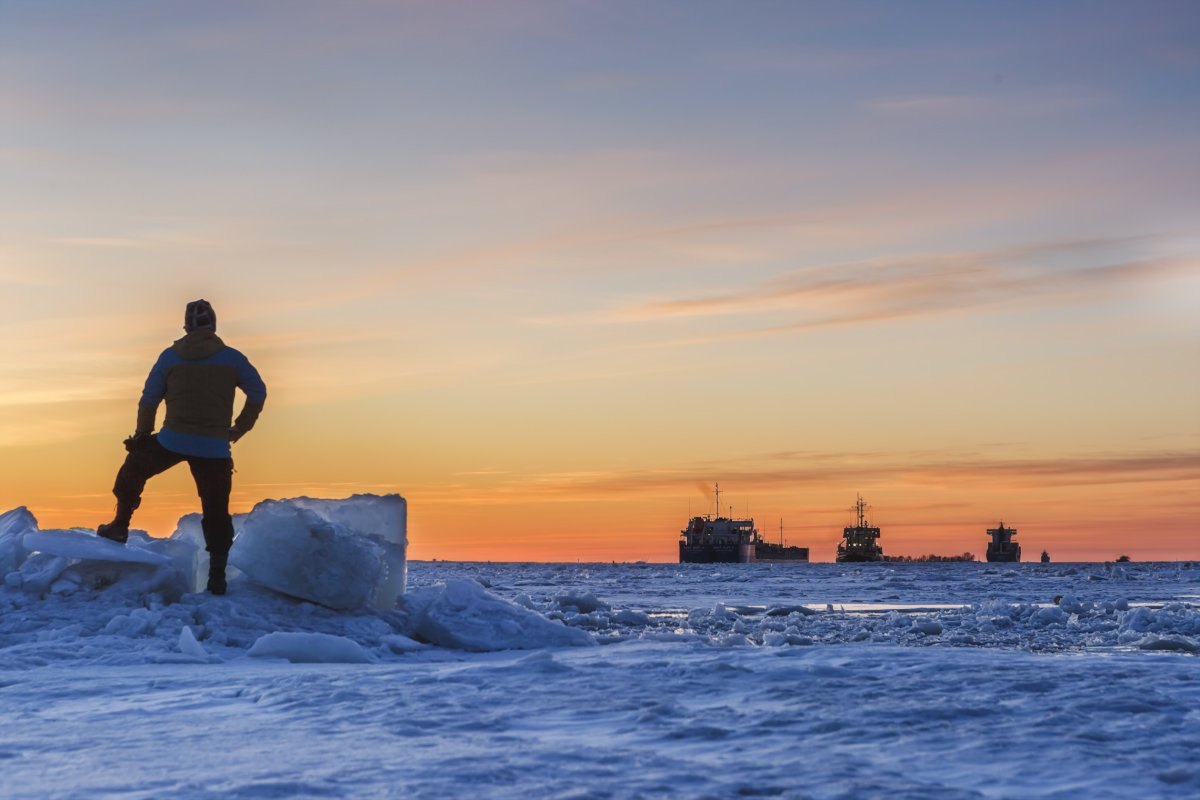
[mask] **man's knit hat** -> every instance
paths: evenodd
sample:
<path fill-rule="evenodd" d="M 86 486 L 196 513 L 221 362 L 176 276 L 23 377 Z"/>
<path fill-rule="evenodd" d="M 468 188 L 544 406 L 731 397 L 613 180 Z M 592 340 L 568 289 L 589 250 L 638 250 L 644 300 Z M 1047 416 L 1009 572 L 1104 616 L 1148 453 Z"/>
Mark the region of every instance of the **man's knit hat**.
<path fill-rule="evenodd" d="M 211 305 L 204 298 L 188 303 L 185 312 L 185 321 L 184 325 L 185 331 L 190 332 L 203 328 L 208 328 L 215 331 L 216 325 L 216 315 Z"/>

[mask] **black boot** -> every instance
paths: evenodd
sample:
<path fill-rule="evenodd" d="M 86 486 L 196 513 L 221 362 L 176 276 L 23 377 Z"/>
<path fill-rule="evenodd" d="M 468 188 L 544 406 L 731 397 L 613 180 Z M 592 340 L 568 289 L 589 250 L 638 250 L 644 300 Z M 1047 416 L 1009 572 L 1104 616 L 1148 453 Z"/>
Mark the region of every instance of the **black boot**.
<path fill-rule="evenodd" d="M 209 575 L 207 587 L 207 591 L 211 594 L 216 595 L 225 595 L 227 588 L 225 573 L 228 555 L 227 552 L 217 553 L 211 551 L 210 556 Z"/>
<path fill-rule="evenodd" d="M 99 536 L 121 544 L 126 544 L 128 537 L 129 526 L 134 508 L 125 503 L 118 502 L 116 516 L 112 522 L 98 526 L 97 531 Z"/>

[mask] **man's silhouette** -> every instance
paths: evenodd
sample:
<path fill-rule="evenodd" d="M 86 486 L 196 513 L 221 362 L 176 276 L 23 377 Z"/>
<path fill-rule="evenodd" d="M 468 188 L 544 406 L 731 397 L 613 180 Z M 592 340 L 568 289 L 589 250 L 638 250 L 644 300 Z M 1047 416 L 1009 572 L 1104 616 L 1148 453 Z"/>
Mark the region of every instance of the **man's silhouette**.
<path fill-rule="evenodd" d="M 186 305 L 184 335 L 161 354 L 149 374 L 139 404 L 135 434 L 124 442 L 129 453 L 118 473 L 113 491 L 117 499 L 116 518 L 98 528 L 99 536 L 124 544 L 133 512 L 138 506 L 147 480 L 184 461 L 188 463 L 200 497 L 203 512 L 202 527 L 211 562 L 207 590 L 214 595 L 226 593 L 225 568 L 234 533 L 229 507 L 233 464 L 230 445 L 251 429 L 264 405 L 267 390 L 256 369 L 242 353 L 224 344 L 216 334 L 216 316 L 210 304 L 201 298 Z M 231 426 L 236 388 L 246 394 L 245 405 Z M 158 405 L 166 399 L 166 416 L 159 434 L 153 434 Z"/>

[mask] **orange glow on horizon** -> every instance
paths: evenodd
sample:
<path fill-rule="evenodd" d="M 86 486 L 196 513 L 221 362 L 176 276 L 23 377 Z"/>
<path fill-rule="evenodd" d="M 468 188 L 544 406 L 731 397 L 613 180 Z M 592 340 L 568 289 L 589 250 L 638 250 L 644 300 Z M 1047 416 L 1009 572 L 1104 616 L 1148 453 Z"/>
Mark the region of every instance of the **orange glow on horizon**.
<path fill-rule="evenodd" d="M 345 497 L 358 492 L 399 492 L 409 501 L 409 557 L 417 560 L 583 562 L 677 562 L 677 537 L 690 515 L 713 513 L 711 495 L 699 481 L 677 478 L 650 481 L 650 488 L 640 488 L 627 475 L 624 489 L 611 486 L 621 480 L 605 476 L 596 486 L 452 487 L 405 490 L 400 486 L 291 484 L 268 487 L 254 482 L 255 474 L 236 474 L 231 510 L 245 513 L 260 499 L 303 496 Z M 1055 561 L 1111 561 L 1123 554 L 1140 561 L 1200 560 L 1193 504 L 1200 480 L 1190 475 L 1151 483 L 1139 480 L 1104 484 L 1070 483 L 1034 488 L 1024 479 L 1002 487 L 959 475 L 925 475 L 921 482 L 880 483 L 861 491 L 872 507 L 868 518 L 882 529 L 881 543 L 887 555 L 905 556 L 973 554 L 982 562 L 987 540 L 985 530 L 1001 521 L 1017 529 L 1024 561 L 1035 561 L 1045 549 Z M 809 547 L 813 562 L 832 561 L 842 527 L 853 520 L 850 507 L 857 489 L 826 484 L 791 493 L 777 486 L 744 493 L 738 484 L 724 483 L 721 515 L 753 516 L 762 537 L 776 540 L 781 522 L 786 543 Z M 169 536 L 181 515 L 200 512 L 189 472 L 182 466 L 152 480 L 133 524 L 157 536 Z M 96 525 L 112 516 L 112 495 L 99 492 L 60 498 L 31 498 L 26 502 L 44 528 Z"/>

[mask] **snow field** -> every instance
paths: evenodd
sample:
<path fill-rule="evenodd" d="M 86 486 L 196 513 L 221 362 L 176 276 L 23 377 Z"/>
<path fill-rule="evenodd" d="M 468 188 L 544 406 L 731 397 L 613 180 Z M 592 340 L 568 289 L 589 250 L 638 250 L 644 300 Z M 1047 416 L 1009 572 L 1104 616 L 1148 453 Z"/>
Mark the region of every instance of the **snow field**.
<path fill-rule="evenodd" d="M 698 643 L 629 641 L 609 647 L 487 653 L 448 659 L 427 651 L 404 662 L 370 665 L 294 665 L 248 660 L 243 664 L 103 667 L 86 670 L 50 668 L 3 679 L 5 730 L 0 736 L 0 794 L 15 800 L 39 797 L 446 797 L 450 796 L 608 798 L 771 796 L 793 798 L 1161 798 L 1194 796 L 1199 787 L 1200 683 L 1192 656 L 1122 653 L 1099 658 L 974 648 L 909 648 L 863 642 L 818 647 L 716 648 Z"/>

